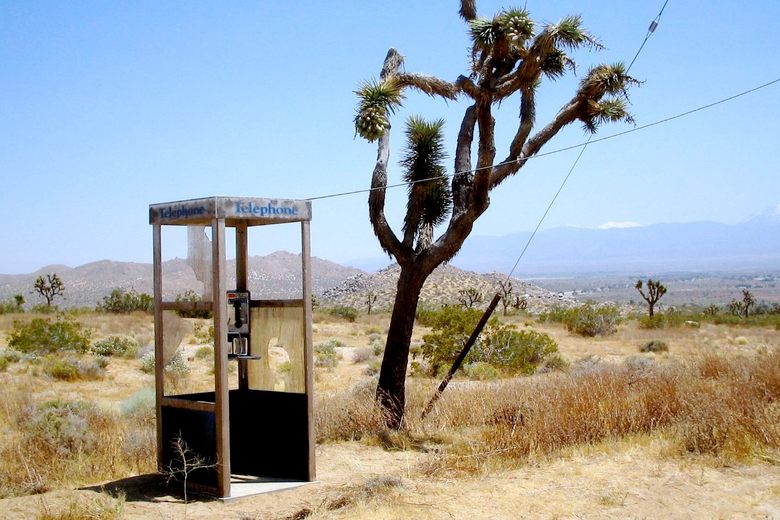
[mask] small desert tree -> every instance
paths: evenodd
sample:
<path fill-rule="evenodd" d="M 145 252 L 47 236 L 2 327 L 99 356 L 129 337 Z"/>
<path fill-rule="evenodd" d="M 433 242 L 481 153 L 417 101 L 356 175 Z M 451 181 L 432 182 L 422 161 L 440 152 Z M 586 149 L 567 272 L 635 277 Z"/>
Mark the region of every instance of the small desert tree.
<path fill-rule="evenodd" d="M 378 297 L 376 293 L 373 290 L 369 290 L 367 294 L 367 300 L 366 298 L 367 308 L 367 315 L 370 315 L 372 311 L 373 307 L 376 302 Z"/>
<path fill-rule="evenodd" d="M 459 290 L 458 293 L 458 301 L 464 308 L 469 309 L 473 308 L 475 304 L 481 303 L 484 299 L 483 294 L 479 291 L 472 287 L 467 288 Z"/>
<path fill-rule="evenodd" d="M 742 309 L 744 313 L 744 317 L 747 318 L 749 314 L 750 307 L 755 304 L 755 300 L 751 292 L 747 288 L 742 290 L 743 295 L 742 302 Z"/>
<path fill-rule="evenodd" d="M 37 293 L 45 299 L 47 307 L 51 307 L 53 301 L 55 297 L 64 295 L 65 286 L 57 274 L 48 274 L 37 277 L 34 283 L 34 293 Z"/>
<path fill-rule="evenodd" d="M 414 318 L 422 287 L 433 270 L 457 254 L 476 221 L 490 205 L 489 192 L 517 172 L 562 129 L 579 121 L 588 132 L 595 132 L 601 123 L 632 120 L 627 110 L 627 88 L 635 83 L 622 63 L 595 66 L 584 74 L 575 93 L 545 126 L 536 127 L 536 94 L 544 79 L 556 80 L 575 68 L 570 52 L 583 47 L 598 50 L 602 45 L 583 27 L 580 16 L 568 16 L 558 22 L 537 26 L 525 9 L 513 8 L 502 10 L 492 18 L 477 17 L 476 0 L 460 0 L 460 15 L 469 27 L 471 39 L 471 61 L 469 70 L 452 81 L 401 71 L 403 57 L 394 48 L 388 51 L 378 81 L 365 83 L 358 91 L 359 103 L 354 125 L 360 137 L 379 143 L 369 197 L 369 218 L 382 249 L 396 259 L 401 269 L 376 394 L 392 428 L 401 428 L 405 404 L 405 383 Z M 390 152 L 390 117 L 400 105 L 408 88 L 445 100 L 464 99 L 468 106 L 463 113 L 455 144 L 453 175 L 447 178 L 441 160 L 445 157 L 441 129 L 443 121 L 428 122 L 412 117 L 407 125 L 407 153 L 401 161 L 405 180 L 410 182 L 402 233 L 397 236 L 385 217 L 387 168 Z M 501 139 L 510 143 L 504 157 L 497 159 L 493 107 L 519 100 L 519 123 L 513 136 Z M 448 223 L 440 237 L 433 236 L 436 224 Z M 476 150 L 476 163 L 471 161 Z"/>
<path fill-rule="evenodd" d="M 508 307 L 512 304 L 512 300 L 513 286 L 510 280 L 504 281 L 499 281 L 499 290 L 501 297 L 501 302 L 503 309 L 503 313 L 505 317 L 508 313 Z"/>
<path fill-rule="evenodd" d="M 663 295 L 667 293 L 667 288 L 659 281 L 655 281 L 651 279 L 648 279 L 647 284 L 647 293 L 646 295 L 643 289 L 643 280 L 637 280 L 635 287 L 639 292 L 643 299 L 647 302 L 648 306 L 649 317 L 653 319 L 654 313 L 654 307 Z"/>

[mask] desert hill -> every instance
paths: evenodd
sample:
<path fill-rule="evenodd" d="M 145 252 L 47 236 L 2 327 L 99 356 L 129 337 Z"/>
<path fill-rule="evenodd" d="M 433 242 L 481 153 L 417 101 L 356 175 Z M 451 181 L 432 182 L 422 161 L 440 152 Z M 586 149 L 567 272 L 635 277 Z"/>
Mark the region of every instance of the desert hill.
<path fill-rule="evenodd" d="M 495 273 L 481 274 L 464 270 L 446 263 L 436 269 L 427 280 L 423 288 L 420 300 L 420 305 L 438 306 L 444 304 L 458 303 L 458 293 L 461 289 L 474 288 L 483 294 L 483 302 L 477 307 L 485 307 L 498 289 L 498 284 L 506 279 L 506 275 Z M 364 312 L 367 307 L 367 298 L 370 291 L 377 296 L 375 308 L 386 309 L 392 304 L 400 271 L 398 264 L 393 264 L 372 274 L 358 273 L 320 295 L 320 302 L 325 305 L 350 305 Z M 529 310 L 533 312 L 539 311 L 553 304 L 572 304 L 573 300 L 526 282 L 514 278 L 510 280 L 513 288 L 512 294 L 526 299 Z"/>
<path fill-rule="evenodd" d="M 0 300 L 10 299 L 16 294 L 22 294 L 30 304 L 41 303 L 41 298 L 31 292 L 35 277 L 48 273 L 58 273 L 65 286 L 65 300 L 56 302 L 62 307 L 94 306 L 115 288 L 152 293 L 152 266 L 148 264 L 103 260 L 73 268 L 62 265 L 46 266 L 33 273 L 18 275 L 0 275 Z M 388 308 L 392 303 L 400 270 L 396 263 L 372 274 L 313 256 L 312 260 L 313 292 L 323 305 L 349 305 L 365 312 L 369 290 L 378 296 L 374 309 Z M 249 262 L 249 288 L 255 298 L 300 298 L 300 260 L 298 254 L 280 251 L 264 256 L 251 256 Z M 484 300 L 480 306 L 485 307 L 506 276 L 498 273 L 480 274 L 460 269 L 451 265 L 444 265 L 434 271 L 423 288 L 421 305 L 435 305 L 458 303 L 458 290 L 473 287 L 484 295 Z M 169 299 L 190 289 L 200 293 L 203 287 L 186 260 L 177 258 L 163 263 L 164 294 Z M 529 310 L 535 311 L 555 303 L 570 303 L 569 299 L 547 290 L 513 278 L 513 294 L 527 300 Z M 228 262 L 228 273 L 234 273 L 234 260 Z M 235 278 L 229 274 L 228 281 L 229 286 Z"/>
<path fill-rule="evenodd" d="M 21 293 L 31 304 L 41 303 L 41 298 L 31 293 L 35 277 L 47 273 L 58 273 L 65 286 L 65 300 L 58 302 L 61 307 L 94 306 L 115 288 L 137 291 L 152 294 L 152 264 L 103 260 L 73 268 L 61 265 L 46 266 L 33 273 L 17 275 L 0 275 L 0 300 L 5 300 Z M 249 287 L 254 296 L 266 298 L 287 298 L 300 297 L 300 255 L 282 251 L 278 251 L 264 256 L 252 256 L 249 260 Z M 164 295 L 170 299 L 190 289 L 201 292 L 203 284 L 196 280 L 194 273 L 186 260 L 177 258 L 163 263 Z M 362 271 L 314 257 L 312 257 L 313 291 L 318 294 L 352 276 Z M 235 273 L 235 262 L 230 260 L 227 267 L 229 284 L 236 278 L 229 273 Z"/>

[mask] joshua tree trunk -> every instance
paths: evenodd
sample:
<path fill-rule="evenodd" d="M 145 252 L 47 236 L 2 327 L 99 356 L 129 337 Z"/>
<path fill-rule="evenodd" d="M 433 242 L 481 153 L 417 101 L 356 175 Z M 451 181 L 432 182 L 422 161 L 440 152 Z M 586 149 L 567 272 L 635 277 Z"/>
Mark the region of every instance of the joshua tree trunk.
<path fill-rule="evenodd" d="M 405 381 L 411 340 L 418 301 L 422 287 L 428 275 L 422 271 L 417 270 L 412 267 L 402 267 L 397 286 L 397 291 L 389 328 L 386 346 L 385 355 L 382 362 L 376 397 L 386 414 L 386 423 L 388 427 L 398 429 L 402 426 L 405 404 Z"/>

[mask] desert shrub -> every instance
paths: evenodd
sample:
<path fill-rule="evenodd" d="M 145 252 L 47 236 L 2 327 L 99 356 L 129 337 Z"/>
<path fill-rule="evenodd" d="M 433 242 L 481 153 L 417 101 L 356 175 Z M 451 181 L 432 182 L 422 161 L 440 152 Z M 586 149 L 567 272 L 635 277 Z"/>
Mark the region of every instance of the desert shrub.
<path fill-rule="evenodd" d="M 446 305 L 435 311 L 426 310 L 417 320 L 432 328 L 431 333 L 424 335 L 422 345 L 412 349 L 412 356 L 415 360 L 419 357 L 427 363 L 425 371 L 428 375 L 434 376 L 453 362 L 469 337 L 479 320 L 482 313 L 475 309 L 470 309 L 452 305 Z M 474 347 L 466 359 L 466 363 L 477 361 L 473 356 Z M 489 323 L 495 325 L 499 322 L 494 317 Z M 419 362 L 417 362 L 416 370 L 420 368 Z"/>
<path fill-rule="evenodd" d="M 190 371 L 190 368 L 183 356 L 181 350 L 176 350 L 176 351 L 166 365 L 164 369 L 166 373 L 180 377 L 188 375 Z"/>
<path fill-rule="evenodd" d="M 358 317 L 359 313 L 357 309 L 353 307 L 349 306 L 336 306 L 327 309 L 327 313 L 331 315 L 345 320 L 352 323 L 356 321 Z"/>
<path fill-rule="evenodd" d="M 354 351 L 353 362 L 355 363 L 359 363 L 367 361 L 373 357 L 373 349 L 369 347 L 364 348 L 359 348 Z"/>
<path fill-rule="evenodd" d="M 73 357 L 60 357 L 48 356 L 43 363 L 43 372 L 54 379 L 65 381 L 86 380 L 99 380 L 105 378 L 105 371 L 108 361 L 106 357 L 87 358 L 79 360 Z"/>
<path fill-rule="evenodd" d="M 471 379 L 480 380 L 480 381 L 493 380 L 499 378 L 500 374 L 498 370 L 489 363 L 482 361 L 471 363 L 464 366 L 463 369 L 467 377 Z"/>
<path fill-rule="evenodd" d="M 13 363 L 19 362 L 21 360 L 21 356 L 18 352 L 11 350 L 5 350 L 0 353 L 0 372 L 7 370 L 8 366 Z"/>
<path fill-rule="evenodd" d="M 661 340 L 651 340 L 640 347 L 640 352 L 665 352 L 669 350 L 668 344 Z"/>
<path fill-rule="evenodd" d="M 24 309 L 23 306 L 24 300 L 21 295 L 17 295 L 18 298 L 13 299 L 9 299 L 0 303 L 0 315 L 6 314 L 23 313 Z"/>
<path fill-rule="evenodd" d="M 134 357 L 139 347 L 137 342 L 131 338 L 115 336 L 108 337 L 94 342 L 90 348 L 91 353 L 98 356 L 120 356 L 129 358 Z"/>
<path fill-rule="evenodd" d="M 385 343 L 379 338 L 375 338 L 370 340 L 369 346 L 372 350 L 372 354 L 375 356 L 381 355 L 384 351 L 385 347 Z"/>
<path fill-rule="evenodd" d="M 599 305 L 592 302 L 588 302 L 582 305 L 570 309 L 554 308 L 540 315 L 540 320 L 563 323 L 569 332 L 588 337 L 599 335 L 605 336 L 615 333 L 620 322 L 620 313 L 618 308 L 613 304 Z"/>
<path fill-rule="evenodd" d="M 212 319 L 212 312 L 207 310 L 177 310 L 176 312 L 180 317 L 187 318 L 191 318 Z M 196 303 L 202 300 L 201 296 L 191 289 L 189 289 L 184 293 L 178 294 L 175 299 L 176 302 L 183 302 Z"/>
<path fill-rule="evenodd" d="M 150 425 L 154 424 L 156 411 L 155 409 L 156 403 L 154 390 L 150 388 L 143 388 L 124 401 L 120 405 L 120 412 L 123 417 L 133 418 L 143 423 Z"/>
<path fill-rule="evenodd" d="M 474 358 L 504 370 L 509 373 L 533 374 L 539 366 L 549 356 L 557 352 L 557 344 L 549 335 L 532 330 L 515 331 L 508 328 L 502 328 L 489 334 L 486 341 L 481 342 L 474 354 Z"/>
<path fill-rule="evenodd" d="M 379 373 L 381 368 L 381 360 L 377 359 L 372 359 L 364 369 L 362 374 L 369 376 L 373 376 Z"/>
<path fill-rule="evenodd" d="M 643 316 L 638 320 L 639 328 L 646 329 L 660 329 L 665 327 L 666 323 L 665 316 L 662 314 L 656 314 L 651 318 L 648 316 Z"/>
<path fill-rule="evenodd" d="M 214 352 L 214 348 L 210 346 L 202 346 L 197 349 L 194 356 L 198 359 L 204 359 L 213 358 Z"/>
<path fill-rule="evenodd" d="M 50 319 L 35 318 L 27 324 L 20 321 L 14 321 L 8 342 L 8 346 L 22 353 L 41 354 L 64 351 L 84 352 L 88 350 L 92 330 L 84 329 L 78 321 L 64 315 L 59 315 L 53 323 Z"/>
<path fill-rule="evenodd" d="M 335 339 L 331 339 L 324 343 L 315 346 L 314 352 L 315 358 L 315 366 L 325 368 L 334 368 L 338 363 L 342 356 L 336 350 L 337 347 L 344 347 L 343 343 Z"/>
<path fill-rule="evenodd" d="M 489 364 L 495 368 L 510 374 L 521 373 L 532 374 L 547 356 L 557 351 L 557 346 L 552 338 L 546 334 L 531 330 L 515 331 L 512 327 L 501 324 L 497 318 L 491 318 L 483 331 L 480 339 L 473 346 L 465 360 L 466 364 L 481 362 Z M 416 363 L 414 367 L 416 372 L 423 371 L 435 377 L 440 370 L 452 364 L 460 352 L 473 331 L 482 314 L 480 311 L 456 306 L 444 306 L 438 311 L 431 311 L 424 317 L 433 331 L 423 336 L 423 345 L 411 351 Z M 428 365 L 425 370 L 416 360 L 419 356 Z"/>
<path fill-rule="evenodd" d="M 154 373 L 155 367 L 155 355 L 154 350 L 143 355 L 139 360 L 140 364 L 140 370 L 145 373 L 148 374 Z"/>
<path fill-rule="evenodd" d="M 68 456 L 93 448 L 97 440 L 95 432 L 89 430 L 88 425 L 89 419 L 93 412 L 93 405 L 82 401 L 64 401 L 56 400 L 44 403 L 35 408 L 27 419 L 25 426 L 25 436 L 27 441 L 35 443 L 38 447 L 48 453 L 63 456 Z"/>
<path fill-rule="evenodd" d="M 115 288 L 110 294 L 104 297 L 97 307 L 98 311 L 123 314 L 138 311 L 149 313 L 153 311 L 153 298 L 150 294 L 136 292 L 134 289 L 127 291 L 123 289 Z"/>
<path fill-rule="evenodd" d="M 569 364 L 558 352 L 554 352 L 547 355 L 537 369 L 537 372 L 541 373 L 545 373 L 557 371 L 564 371 L 569 368 Z"/>
<path fill-rule="evenodd" d="M 201 323 L 195 323 L 193 326 L 193 333 L 194 339 L 196 343 L 213 343 L 215 334 L 213 325 L 205 326 Z"/>

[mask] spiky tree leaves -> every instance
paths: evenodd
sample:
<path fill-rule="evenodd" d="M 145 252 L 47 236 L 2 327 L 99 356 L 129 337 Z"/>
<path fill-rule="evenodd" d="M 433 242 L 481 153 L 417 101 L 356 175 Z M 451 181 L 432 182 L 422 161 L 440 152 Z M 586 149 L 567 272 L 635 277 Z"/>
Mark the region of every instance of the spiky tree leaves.
<path fill-rule="evenodd" d="M 602 124 L 617 121 L 631 122 L 626 93 L 637 81 L 630 77 L 622 64 L 599 65 L 587 71 L 574 94 L 547 124 L 537 127 L 536 93 L 544 79 L 555 80 L 575 69 L 574 52 L 579 49 L 600 50 L 600 42 L 584 28 L 581 16 L 567 16 L 557 23 L 536 26 L 525 9 L 504 9 L 491 18 L 477 16 L 476 0 L 460 0 L 460 14 L 470 30 L 472 57 L 470 71 L 451 82 L 426 75 L 401 72 L 402 56 L 392 48 L 388 53 L 378 81 L 364 84 L 358 92 L 359 102 L 355 123 L 357 133 L 370 141 L 377 141 L 377 160 L 372 174 L 369 210 L 371 224 L 383 250 L 396 259 L 401 267 L 376 397 L 386 410 L 389 427 L 401 427 L 404 411 L 406 370 L 415 312 L 423 284 L 434 269 L 457 254 L 476 221 L 490 206 L 490 191 L 516 172 L 563 128 L 579 121 L 592 133 Z M 407 147 L 401 163 L 406 181 L 410 184 L 402 237 L 397 236 L 385 217 L 385 192 L 390 151 L 390 116 L 400 104 L 407 89 L 414 89 L 431 96 L 448 100 L 462 99 L 467 102 L 455 144 L 453 175 L 445 180 L 442 162 L 445 157 L 441 134 L 441 122 L 412 118 L 407 125 Z M 497 157 L 493 106 L 507 102 L 518 93 L 520 120 L 505 157 Z M 447 226 L 439 236 L 434 236 L 434 227 L 441 224 Z"/>
<path fill-rule="evenodd" d="M 400 163 L 404 171 L 403 176 L 409 187 L 406 217 L 404 223 L 405 235 L 417 238 L 417 250 L 423 245 L 420 239 L 425 237 L 424 243 L 429 237 L 421 231 L 431 229 L 445 221 L 451 207 L 452 198 L 443 162 L 446 157 L 442 132 L 444 120 L 427 121 L 417 116 L 412 116 L 407 120 L 406 133 L 407 141 L 405 153 Z"/>
<path fill-rule="evenodd" d="M 403 95 L 400 84 L 393 78 L 389 78 L 379 81 L 366 81 L 356 93 L 361 100 L 354 120 L 356 132 L 371 143 L 381 137 L 389 126 L 389 116 L 400 106 L 403 99 Z"/>

